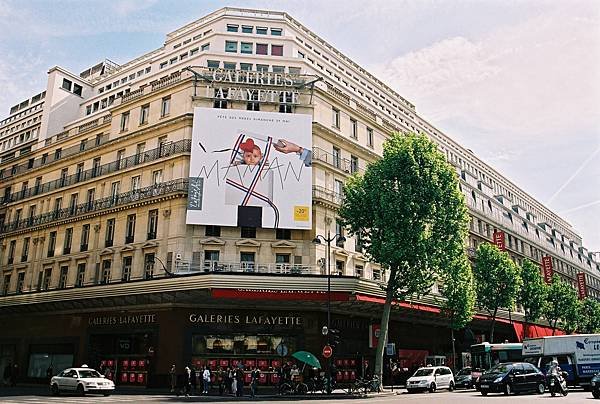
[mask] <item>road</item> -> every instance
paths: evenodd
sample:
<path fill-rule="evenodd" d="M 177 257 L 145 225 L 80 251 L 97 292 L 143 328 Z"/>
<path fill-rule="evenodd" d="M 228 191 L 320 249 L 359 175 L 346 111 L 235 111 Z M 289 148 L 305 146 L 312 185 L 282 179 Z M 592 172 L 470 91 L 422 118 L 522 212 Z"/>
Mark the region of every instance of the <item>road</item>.
<path fill-rule="evenodd" d="M 288 403 L 292 402 L 323 403 L 351 403 L 355 404 L 367 402 L 375 404 L 396 403 L 441 403 L 445 404 L 486 403 L 494 404 L 503 403 L 532 403 L 545 404 L 554 402 L 558 404 L 591 403 L 600 402 L 593 399 L 590 392 L 573 391 L 566 397 L 551 397 L 549 393 L 542 395 L 521 395 L 507 397 L 503 395 L 490 395 L 483 397 L 476 391 L 467 391 L 443 392 L 416 394 L 410 394 L 406 393 L 396 394 L 385 393 L 381 395 L 371 396 L 367 399 L 334 399 L 304 400 L 300 397 L 281 400 L 273 396 L 267 400 L 271 403 Z M 261 402 L 268 401 L 257 397 L 254 401 L 248 397 L 237 399 L 233 397 L 204 397 L 194 396 L 187 398 L 161 394 L 136 395 L 118 394 L 107 397 L 93 395 L 84 397 L 65 395 L 58 397 L 38 394 L 34 395 L 5 396 L 0 398 L 0 404 L 50 404 L 55 403 L 78 404 L 91 403 L 98 404 L 121 403 L 147 403 L 224 402 L 247 401 Z"/>

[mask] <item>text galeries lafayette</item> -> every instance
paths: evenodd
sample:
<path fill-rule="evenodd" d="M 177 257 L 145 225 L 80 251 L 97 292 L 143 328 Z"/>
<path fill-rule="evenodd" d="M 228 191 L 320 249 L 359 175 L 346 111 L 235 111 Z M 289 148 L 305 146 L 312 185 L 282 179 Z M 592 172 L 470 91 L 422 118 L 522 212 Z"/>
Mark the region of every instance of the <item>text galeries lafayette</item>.
<path fill-rule="evenodd" d="M 204 323 L 227 324 L 248 324 L 269 325 L 298 326 L 302 325 L 302 317 L 294 316 L 272 316 L 264 315 L 256 316 L 252 315 L 218 314 L 197 314 L 193 313 L 189 315 L 189 321 L 193 323 Z"/>

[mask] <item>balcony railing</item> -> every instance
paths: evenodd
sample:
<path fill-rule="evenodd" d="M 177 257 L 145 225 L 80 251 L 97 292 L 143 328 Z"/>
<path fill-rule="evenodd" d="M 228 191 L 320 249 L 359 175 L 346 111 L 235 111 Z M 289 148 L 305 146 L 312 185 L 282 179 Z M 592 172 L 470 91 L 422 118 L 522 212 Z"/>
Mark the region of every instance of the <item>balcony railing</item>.
<path fill-rule="evenodd" d="M 179 265 L 174 269 L 174 273 L 179 274 L 190 274 L 204 272 L 224 273 L 228 272 L 243 273 L 278 274 L 285 275 L 319 275 L 323 273 L 319 267 L 308 265 L 291 264 L 281 263 L 264 263 L 264 264 L 252 262 L 232 262 L 210 261 L 205 261 L 201 263 L 194 263 L 191 265 Z"/>
<path fill-rule="evenodd" d="M 313 198 L 322 199 L 337 205 L 341 205 L 343 198 L 343 194 L 338 193 L 334 191 L 327 189 L 321 186 L 313 186 Z"/>
<path fill-rule="evenodd" d="M 313 161 L 318 161 L 323 162 L 333 167 L 341 170 L 347 173 L 353 173 L 357 171 L 363 172 L 364 168 L 352 164 L 351 160 L 345 159 L 328 152 L 318 147 L 313 147 L 313 152 L 312 157 Z"/>
<path fill-rule="evenodd" d="M 108 197 L 93 201 L 93 203 L 86 202 L 82 204 L 67 208 L 58 210 L 35 216 L 31 219 L 15 221 L 7 223 L 0 227 L 0 233 L 5 233 L 18 230 L 49 223 L 102 210 L 164 195 L 177 192 L 187 194 L 188 188 L 188 178 L 183 179 L 178 179 L 165 182 L 137 190 L 119 194 L 115 197 Z"/>
<path fill-rule="evenodd" d="M 171 143 L 168 143 L 156 148 L 99 166 L 51 181 L 43 184 L 37 185 L 29 189 L 15 192 L 8 196 L 4 197 L 0 204 L 12 203 L 27 198 L 56 190 L 60 188 L 76 184 L 99 176 L 116 172 L 144 163 L 154 161 L 158 159 L 172 155 L 188 152 L 191 150 L 191 140 L 187 139 Z"/>

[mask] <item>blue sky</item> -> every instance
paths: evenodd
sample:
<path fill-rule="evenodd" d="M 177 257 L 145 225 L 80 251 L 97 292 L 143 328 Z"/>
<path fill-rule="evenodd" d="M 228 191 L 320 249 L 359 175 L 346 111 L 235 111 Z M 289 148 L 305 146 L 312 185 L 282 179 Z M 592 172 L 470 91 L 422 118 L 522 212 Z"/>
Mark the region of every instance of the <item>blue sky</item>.
<path fill-rule="evenodd" d="M 106 58 L 123 63 L 162 45 L 166 33 L 224 6 L 235 6 L 285 11 L 390 85 L 415 104 L 420 115 L 473 152 L 543 203 L 568 220 L 583 237 L 585 246 L 594 251 L 600 250 L 600 1 L 433 0 L 395 1 L 339 0 L 321 1 L 160 1 L 152 0 L 76 1 L 0 0 L 0 118 L 7 116 L 10 107 L 45 88 L 47 70 L 55 64 L 77 73 Z"/>

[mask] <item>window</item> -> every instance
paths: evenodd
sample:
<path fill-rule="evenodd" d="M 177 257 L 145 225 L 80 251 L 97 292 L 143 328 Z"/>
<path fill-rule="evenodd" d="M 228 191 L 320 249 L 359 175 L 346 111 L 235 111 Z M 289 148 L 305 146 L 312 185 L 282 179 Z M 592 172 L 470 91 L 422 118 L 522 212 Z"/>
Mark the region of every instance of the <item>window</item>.
<path fill-rule="evenodd" d="M 240 252 L 240 265 L 242 269 L 247 270 L 252 270 L 254 269 L 255 257 L 255 253 L 253 252 Z"/>
<path fill-rule="evenodd" d="M 288 67 L 289 73 L 291 75 L 297 75 L 301 74 L 301 68 L 297 67 Z"/>
<path fill-rule="evenodd" d="M 31 238 L 27 237 L 23 239 L 22 251 L 21 256 L 21 262 L 26 262 L 28 259 L 28 253 L 30 241 L 30 239 Z"/>
<path fill-rule="evenodd" d="M 57 231 L 49 232 L 47 257 L 53 257 L 54 255 L 56 245 L 56 241 Z"/>
<path fill-rule="evenodd" d="M 241 42 L 240 51 L 244 54 L 252 54 L 253 48 L 253 43 Z"/>
<path fill-rule="evenodd" d="M 145 254 L 144 271 L 144 279 L 152 279 L 153 277 L 154 272 L 155 254 L 153 253 L 147 253 L 149 254 Z"/>
<path fill-rule="evenodd" d="M 358 137 L 358 125 L 356 120 L 352 119 L 350 119 L 351 125 L 351 134 L 350 134 L 353 139 L 357 139 Z"/>
<path fill-rule="evenodd" d="M 267 55 L 268 53 L 268 44 L 258 44 L 257 42 L 256 47 L 256 54 L 259 55 Z"/>
<path fill-rule="evenodd" d="M 250 63 L 240 63 L 240 70 L 249 71 L 251 71 L 253 65 Z"/>
<path fill-rule="evenodd" d="M 20 294 L 21 293 L 23 292 L 24 282 L 25 276 L 25 272 L 19 272 L 18 275 L 16 289 L 16 293 Z"/>
<path fill-rule="evenodd" d="M 332 108 L 332 126 L 339 129 L 340 127 L 340 111 L 334 108 Z"/>
<path fill-rule="evenodd" d="M 337 197 L 341 197 L 343 193 L 343 182 L 339 180 L 334 180 L 334 193 L 335 193 Z"/>
<path fill-rule="evenodd" d="M 160 62 L 159 69 L 163 69 L 167 67 L 168 66 L 168 62 L 166 61 L 161 63 Z"/>
<path fill-rule="evenodd" d="M 63 78 L 63 80 L 61 88 L 62 88 L 68 91 L 71 91 L 72 81 L 69 80 L 65 78 Z"/>
<path fill-rule="evenodd" d="M 65 231 L 64 241 L 63 248 L 63 254 L 70 254 L 73 234 L 73 228 L 67 228 Z"/>
<path fill-rule="evenodd" d="M 152 185 L 157 185 L 161 183 L 162 181 L 162 170 L 157 170 L 152 172 Z"/>
<path fill-rule="evenodd" d="M 367 146 L 372 148 L 373 146 L 373 129 L 371 128 L 367 128 Z"/>
<path fill-rule="evenodd" d="M 279 66 L 273 65 L 272 68 L 273 73 L 278 73 L 283 74 L 285 71 L 285 66 Z"/>
<path fill-rule="evenodd" d="M 84 252 L 88 250 L 88 246 L 90 229 L 90 224 L 86 224 L 82 226 L 82 231 L 80 245 L 80 252 Z"/>
<path fill-rule="evenodd" d="M 283 45 L 272 45 L 271 48 L 271 55 L 274 56 L 283 56 Z"/>
<path fill-rule="evenodd" d="M 293 111 L 293 106 L 292 101 L 293 101 L 291 92 L 285 92 L 285 91 L 280 94 L 279 99 L 280 103 L 279 108 L 279 112 L 282 113 L 292 113 Z"/>
<path fill-rule="evenodd" d="M 63 149 L 59 148 L 55 150 L 54 156 L 54 160 L 57 160 L 61 158 L 62 152 L 62 150 Z"/>
<path fill-rule="evenodd" d="M 207 225 L 205 228 L 205 235 L 209 237 L 220 237 L 221 235 L 221 227 L 219 226 L 211 225 Z"/>
<path fill-rule="evenodd" d="M 8 294 L 8 291 L 10 287 L 11 274 L 6 274 L 4 277 L 4 279 L 2 295 L 4 295 L 4 296 Z"/>
<path fill-rule="evenodd" d="M 363 277 L 364 273 L 364 267 L 361 265 L 355 265 L 355 276 L 359 277 Z"/>
<path fill-rule="evenodd" d="M 111 263 L 112 263 L 110 259 L 106 259 L 108 260 L 103 260 L 102 265 L 101 284 L 106 284 L 110 283 L 111 273 Z"/>
<path fill-rule="evenodd" d="M 345 275 L 344 274 L 345 262 L 340 260 L 336 260 L 336 261 L 335 273 L 339 276 Z"/>
<path fill-rule="evenodd" d="M 137 144 L 136 149 L 135 164 L 139 164 L 143 162 L 144 160 L 144 155 L 143 155 L 145 148 L 145 143 L 139 143 L 141 144 Z"/>
<path fill-rule="evenodd" d="M 62 289 L 66 288 L 67 284 L 68 274 L 68 266 L 61 266 L 60 271 L 59 283 L 58 287 L 61 289 Z"/>
<path fill-rule="evenodd" d="M 350 166 L 351 172 L 352 173 L 353 173 L 357 172 L 359 168 L 358 161 L 358 157 L 354 156 L 351 156 Z"/>
<path fill-rule="evenodd" d="M 256 228 L 254 227 L 241 226 L 241 238 L 256 238 Z"/>
<path fill-rule="evenodd" d="M 118 182 L 113 182 L 111 185 L 111 204 L 116 204 L 118 201 L 120 186 L 120 181 L 116 181 Z"/>
<path fill-rule="evenodd" d="M 249 34 L 253 33 L 253 26 L 242 26 L 242 33 L 251 33 Z"/>
<path fill-rule="evenodd" d="M 141 106 L 140 117 L 140 125 L 148 123 L 149 111 L 149 104 L 148 104 Z"/>
<path fill-rule="evenodd" d="M 256 65 L 256 70 L 259 72 L 268 72 L 269 70 L 269 65 L 259 64 Z"/>
<path fill-rule="evenodd" d="M 190 57 L 195 55 L 199 52 L 199 48 L 195 47 L 197 48 L 191 49 L 189 53 Z"/>
<path fill-rule="evenodd" d="M 162 98 L 161 105 L 161 117 L 164 117 L 169 115 L 170 111 L 170 105 L 171 97 L 169 96 L 167 97 Z"/>
<path fill-rule="evenodd" d="M 376 281 L 380 281 L 382 280 L 381 271 L 380 269 L 373 269 L 372 272 L 372 279 Z"/>
<path fill-rule="evenodd" d="M 220 62 L 218 61 L 208 60 L 207 63 L 207 67 L 213 69 L 218 69 L 220 66 Z"/>
<path fill-rule="evenodd" d="M 281 36 L 282 34 L 282 29 L 278 28 L 271 28 L 271 35 L 276 36 Z"/>
<path fill-rule="evenodd" d="M 333 164 L 336 168 L 340 168 L 340 153 L 341 155 L 340 149 L 334 146 L 333 149 Z"/>
<path fill-rule="evenodd" d="M 290 262 L 290 254 L 276 254 L 275 256 L 275 260 L 276 264 L 289 264 Z"/>
<path fill-rule="evenodd" d="M 86 205 L 86 209 L 87 211 L 91 211 L 92 210 L 94 206 L 95 190 L 96 189 L 89 189 L 87 192 Z"/>
<path fill-rule="evenodd" d="M 255 111 L 259 111 L 260 109 L 260 105 L 259 100 L 258 91 L 252 90 L 250 90 L 249 93 L 247 105 L 247 110 Z"/>
<path fill-rule="evenodd" d="M 214 99 L 213 107 L 216 108 L 223 109 L 227 109 L 228 105 L 227 103 L 228 91 L 227 89 L 214 89 L 215 98 Z"/>
<path fill-rule="evenodd" d="M 131 277 L 132 267 L 132 256 L 125 256 L 127 257 L 123 257 L 122 266 L 122 274 L 121 279 L 124 283 L 130 281 Z"/>
<path fill-rule="evenodd" d="M 291 238 L 291 230 L 289 229 L 276 229 L 276 237 L 277 239 L 286 240 L 290 240 Z"/>
<path fill-rule="evenodd" d="M 114 218 L 107 220 L 106 232 L 105 237 L 105 247 L 111 247 L 113 244 L 114 240 L 115 220 Z"/>
<path fill-rule="evenodd" d="M 227 24 L 227 32 L 238 32 L 239 26 L 237 25 L 231 24 Z"/>
<path fill-rule="evenodd" d="M 8 258 L 8 262 L 7 260 L 8 265 L 13 264 L 14 260 L 14 256 L 16 248 L 16 240 L 12 240 L 9 245 Z"/>
<path fill-rule="evenodd" d="M 335 229 L 336 233 L 338 236 L 336 239 L 336 246 L 344 248 L 344 242 L 339 239 L 342 237 L 344 237 L 344 229 L 341 222 L 338 220 L 336 220 L 336 225 Z"/>
<path fill-rule="evenodd" d="M 75 286 L 80 287 L 84 286 L 85 280 L 85 270 L 86 266 L 85 263 L 79 263 L 77 269 L 77 274 Z"/>
<path fill-rule="evenodd" d="M 134 242 L 135 230 L 136 218 L 136 214 L 132 214 L 127 216 L 126 229 L 126 234 L 125 243 L 127 244 L 132 243 Z"/>
<path fill-rule="evenodd" d="M 225 44 L 225 52 L 233 52 L 233 53 L 237 52 L 237 41 L 226 41 Z"/>
<path fill-rule="evenodd" d="M 202 45 L 200 49 L 202 50 L 200 51 L 208 51 L 210 48 L 210 43 L 209 43 Z M 208 67 L 212 67 L 210 65 Z M 210 62 L 209 60 L 209 65 L 210 63 Z M 217 63 L 218 65 L 218 62 Z"/>
<path fill-rule="evenodd" d="M 206 272 L 206 270 L 216 269 L 219 259 L 220 252 L 217 250 L 205 250 L 204 253 L 204 262 L 203 266 Z"/>
<path fill-rule="evenodd" d="M 128 130 L 129 116 L 130 115 L 129 112 L 126 112 L 121 115 L 120 127 L 120 131 L 123 132 L 127 131 Z"/>
<path fill-rule="evenodd" d="M 140 188 L 140 177 L 139 175 L 137 176 L 132 177 L 131 182 L 131 191 L 138 191 Z"/>
<path fill-rule="evenodd" d="M 73 87 L 73 93 L 77 95 L 82 96 L 82 86 L 78 85 L 79 84 L 74 84 Z"/>
<path fill-rule="evenodd" d="M 147 239 L 149 240 L 157 239 L 158 214 L 158 209 L 154 209 L 149 211 L 148 216 L 148 230 Z"/>
<path fill-rule="evenodd" d="M 83 177 L 84 163 L 79 163 L 76 168 L 76 182 L 82 181 Z"/>
<path fill-rule="evenodd" d="M 268 28 L 266 27 L 256 27 L 256 33 L 260 35 L 267 35 L 268 31 Z"/>
<path fill-rule="evenodd" d="M 224 62 L 224 69 L 229 70 L 235 70 L 236 68 L 236 63 L 234 62 Z"/>

